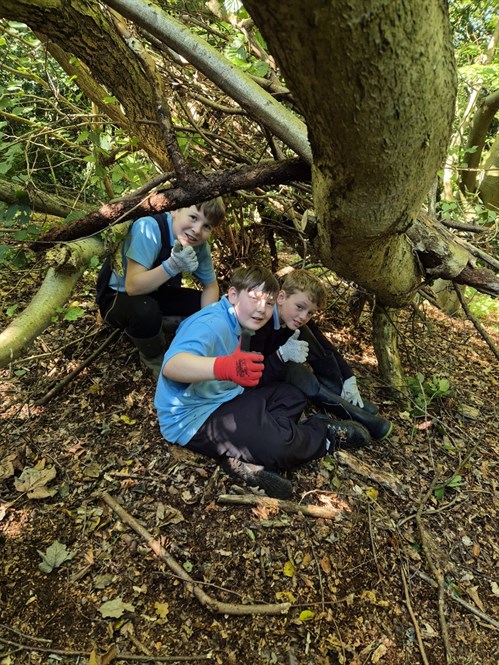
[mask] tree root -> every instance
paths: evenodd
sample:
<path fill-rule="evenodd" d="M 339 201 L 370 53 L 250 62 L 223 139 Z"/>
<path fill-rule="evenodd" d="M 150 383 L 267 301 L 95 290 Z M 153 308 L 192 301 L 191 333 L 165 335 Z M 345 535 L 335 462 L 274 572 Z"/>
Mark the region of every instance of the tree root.
<path fill-rule="evenodd" d="M 267 604 L 255 605 L 231 604 L 218 601 L 204 592 L 199 585 L 170 554 L 168 554 L 158 541 L 140 524 L 107 492 L 103 492 L 101 497 L 108 506 L 119 516 L 121 520 L 133 529 L 137 534 L 141 536 L 152 551 L 167 564 L 170 569 L 181 579 L 185 582 L 188 590 L 200 603 L 211 611 L 222 614 L 241 616 L 246 615 L 275 615 L 288 613 L 292 603 Z"/>

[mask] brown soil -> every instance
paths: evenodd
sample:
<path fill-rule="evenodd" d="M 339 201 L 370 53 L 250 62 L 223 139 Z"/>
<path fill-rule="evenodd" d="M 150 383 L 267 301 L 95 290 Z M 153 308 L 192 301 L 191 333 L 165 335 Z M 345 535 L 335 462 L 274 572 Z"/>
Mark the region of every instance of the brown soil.
<path fill-rule="evenodd" d="M 334 665 L 446 663 L 445 642 L 453 663 L 491 665 L 498 662 L 497 429 L 498 361 L 468 320 L 446 318 L 427 304 L 417 316 L 405 312 L 401 322 L 401 350 L 406 374 L 449 379 L 451 395 L 432 401 L 425 414 L 414 415 L 414 403 L 396 403 L 380 384 L 370 341 L 370 319 L 365 311 L 356 327 L 347 320 L 341 297 L 323 319 L 323 327 L 355 367 L 364 395 L 379 404 L 383 414 L 394 422 L 394 432 L 387 443 L 376 443 L 354 456 L 365 465 L 359 468 L 333 457 L 307 465 L 293 473 L 294 503 L 330 507 L 331 518 L 314 517 L 266 506 L 226 505 L 219 496 L 234 492 L 230 481 L 211 460 L 193 456 L 161 440 L 153 406 L 154 383 L 140 366 L 136 352 L 123 336 L 114 342 L 45 405 L 39 402 L 57 382 L 85 360 L 111 333 L 96 318 L 91 278 L 74 297 L 86 314 L 76 322 L 61 321 L 36 340 L 24 358 L 0 373 L 3 405 L 0 451 L 0 616 L 0 664 L 34 663 L 189 662 L 193 663 Z M 219 602 L 248 606 L 292 602 L 286 614 L 237 616 L 209 609 L 162 557 L 101 498 L 106 491 L 157 540 L 205 594 Z M 28 467 L 57 474 L 44 487 L 55 490 L 52 496 L 31 499 L 19 486 L 21 473 Z M 73 556 L 49 573 L 40 570 L 41 555 L 56 541 Z M 489 318 L 487 330 L 498 344 L 497 322 Z M 105 616 L 104 602 L 115 600 L 115 617 Z M 16 297 L 30 298 L 30 290 L 22 280 Z"/>

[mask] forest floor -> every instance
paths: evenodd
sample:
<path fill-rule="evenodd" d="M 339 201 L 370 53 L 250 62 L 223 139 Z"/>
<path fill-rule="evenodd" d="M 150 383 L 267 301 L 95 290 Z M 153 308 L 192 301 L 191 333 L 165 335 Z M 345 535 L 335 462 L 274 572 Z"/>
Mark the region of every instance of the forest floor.
<path fill-rule="evenodd" d="M 309 464 L 290 474 L 295 494 L 290 504 L 277 505 L 243 489 L 243 496 L 212 460 L 194 456 L 166 443 L 160 435 L 153 405 L 154 385 L 125 336 L 116 336 L 98 356 L 61 389 L 49 392 L 96 350 L 112 333 L 98 318 L 92 293 L 95 275 L 81 282 L 72 302 L 84 311 L 76 321 L 60 320 L 45 331 L 10 368 L 1 370 L 0 515 L 0 665 L 34 663 L 103 665 L 113 662 L 212 662 L 222 665 L 318 665 L 379 663 L 383 665 L 444 664 L 495 665 L 499 660 L 498 502 L 498 360 L 468 320 L 446 317 L 430 304 L 403 313 L 399 322 L 401 354 L 406 375 L 439 385 L 443 393 L 418 409 L 416 398 L 403 403 L 393 400 L 380 382 L 371 342 L 370 315 L 365 309 L 355 326 L 347 312 L 348 289 L 344 287 L 321 320 L 322 328 L 354 367 L 364 396 L 377 403 L 394 425 L 392 437 L 352 455 L 337 455 Z M 14 283 L 2 279 L 0 325 L 8 325 L 7 308 L 17 302 L 21 311 L 36 289 L 36 279 L 24 274 Z M 499 342 L 497 310 L 481 321 L 497 346 Z"/>

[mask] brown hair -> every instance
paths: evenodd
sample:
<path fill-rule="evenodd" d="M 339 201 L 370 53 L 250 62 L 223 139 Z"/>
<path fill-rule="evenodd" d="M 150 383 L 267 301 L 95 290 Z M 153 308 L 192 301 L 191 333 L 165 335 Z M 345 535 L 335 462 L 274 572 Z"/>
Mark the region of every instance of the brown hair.
<path fill-rule="evenodd" d="M 216 198 L 203 202 L 199 204 L 195 204 L 196 208 L 205 215 L 210 224 L 215 227 L 225 221 L 226 212 L 224 203 L 222 197 L 216 197 Z"/>
<path fill-rule="evenodd" d="M 304 292 L 316 306 L 320 309 L 325 307 L 327 303 L 327 292 L 321 281 L 313 274 L 305 270 L 299 269 L 287 274 L 283 282 L 281 289 L 289 296 L 297 292 Z"/>
<path fill-rule="evenodd" d="M 230 281 L 230 286 L 235 288 L 239 292 L 245 290 L 250 291 L 263 285 L 263 292 L 271 296 L 276 297 L 279 291 L 279 284 L 276 278 L 270 270 L 262 266 L 255 265 L 247 267 L 242 267 L 235 270 Z"/>

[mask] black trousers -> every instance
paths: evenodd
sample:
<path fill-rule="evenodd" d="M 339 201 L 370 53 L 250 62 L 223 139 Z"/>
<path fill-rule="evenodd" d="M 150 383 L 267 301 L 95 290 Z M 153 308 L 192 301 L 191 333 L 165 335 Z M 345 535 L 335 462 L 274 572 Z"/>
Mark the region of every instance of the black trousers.
<path fill-rule="evenodd" d="M 109 288 L 101 307 L 101 313 L 104 320 L 114 327 L 125 330 L 130 336 L 141 339 L 154 337 L 159 333 L 162 323 L 162 316 L 176 315 L 181 316 L 188 316 L 201 309 L 201 291 L 195 289 L 171 287 L 162 287 L 156 291 L 147 295 L 131 296 Z"/>
<path fill-rule="evenodd" d="M 261 465 L 271 471 L 276 471 L 292 469 L 311 460 L 323 457 L 326 453 L 326 438 L 327 428 L 323 421 L 312 417 L 303 422 L 298 422 L 307 402 L 305 395 L 296 387 L 285 383 L 275 383 L 259 388 L 247 389 L 244 393 L 220 406 L 206 421 L 186 447 L 193 451 L 218 460 L 224 456 L 237 458 L 250 463 Z"/>

